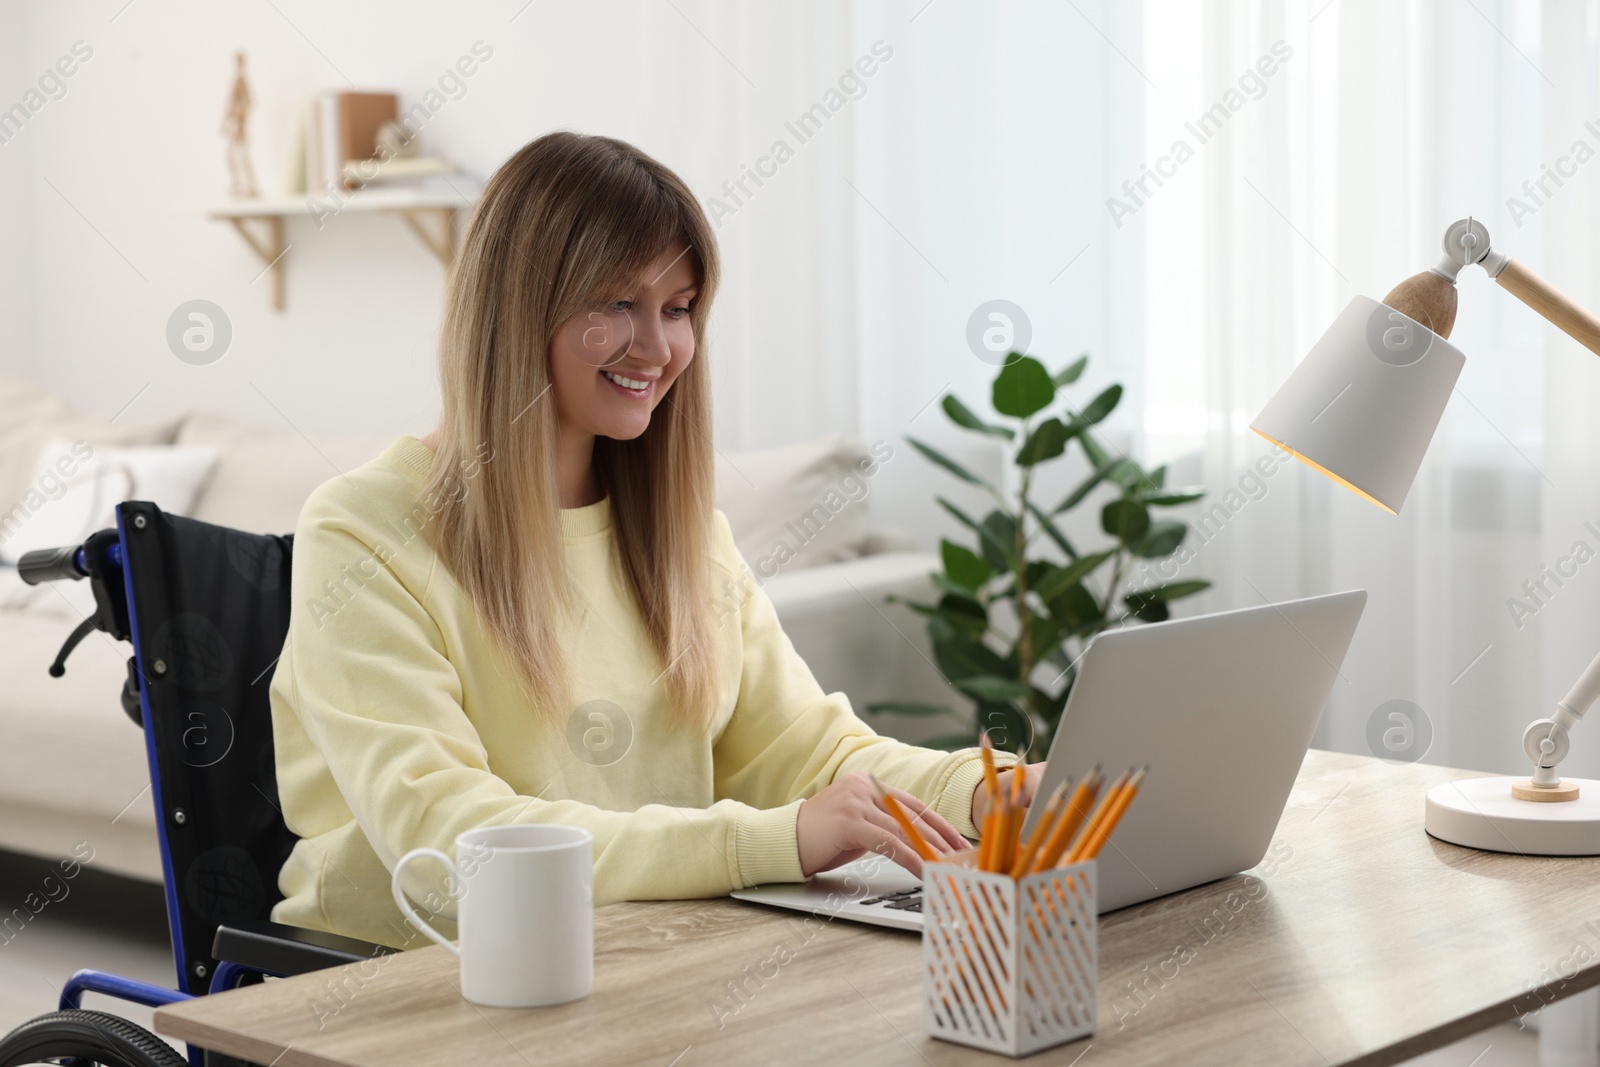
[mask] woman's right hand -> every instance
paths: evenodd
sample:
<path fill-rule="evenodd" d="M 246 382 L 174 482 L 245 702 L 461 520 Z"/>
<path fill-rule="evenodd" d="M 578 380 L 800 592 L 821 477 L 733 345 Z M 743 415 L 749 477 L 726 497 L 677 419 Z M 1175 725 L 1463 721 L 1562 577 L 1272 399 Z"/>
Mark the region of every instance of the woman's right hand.
<path fill-rule="evenodd" d="M 867 774 L 850 774 L 840 778 L 802 803 L 797 818 L 796 833 L 801 869 L 805 877 L 843 865 L 872 850 L 886 856 L 920 878 L 923 861 L 908 842 L 898 823 L 880 804 L 874 783 Z M 939 853 L 960 851 L 971 847 L 955 828 L 918 798 L 894 787 L 886 787 L 922 834 L 924 840 Z"/>

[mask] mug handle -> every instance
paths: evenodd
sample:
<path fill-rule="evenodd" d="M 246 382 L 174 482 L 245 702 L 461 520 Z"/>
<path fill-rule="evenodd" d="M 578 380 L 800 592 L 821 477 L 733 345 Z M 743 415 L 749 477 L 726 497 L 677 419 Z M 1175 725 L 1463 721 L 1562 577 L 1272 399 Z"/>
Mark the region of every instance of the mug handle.
<path fill-rule="evenodd" d="M 450 857 L 436 849 L 423 847 L 414 849 L 402 856 L 395 866 L 391 881 L 393 899 L 401 911 L 420 932 L 447 949 L 459 958 L 461 954 L 460 949 L 441 934 L 422 918 L 413 907 L 402 886 L 402 873 L 411 861 L 425 856 L 435 858 L 445 866 L 456 883 L 460 883 L 459 872 Z"/>

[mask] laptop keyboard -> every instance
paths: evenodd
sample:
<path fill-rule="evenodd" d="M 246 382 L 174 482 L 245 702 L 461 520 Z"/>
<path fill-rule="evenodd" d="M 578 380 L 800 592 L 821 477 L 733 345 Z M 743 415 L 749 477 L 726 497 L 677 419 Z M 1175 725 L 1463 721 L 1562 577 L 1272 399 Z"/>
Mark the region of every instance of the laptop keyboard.
<path fill-rule="evenodd" d="M 923 901 L 921 886 L 894 893 L 859 901 L 862 906 L 878 905 L 888 909 L 921 913 Z"/>

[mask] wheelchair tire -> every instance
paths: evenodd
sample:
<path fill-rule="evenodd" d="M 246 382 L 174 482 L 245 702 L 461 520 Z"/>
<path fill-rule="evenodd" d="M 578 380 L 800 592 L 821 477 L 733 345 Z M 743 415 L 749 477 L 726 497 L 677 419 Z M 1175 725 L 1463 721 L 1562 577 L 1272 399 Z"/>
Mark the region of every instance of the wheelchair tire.
<path fill-rule="evenodd" d="M 23 1024 L 0 1041 L 0 1067 L 14 1067 L 62 1060 L 105 1067 L 188 1067 L 186 1060 L 162 1039 L 128 1020 L 106 1013 L 87 1010 L 70 1010 L 46 1014 Z"/>

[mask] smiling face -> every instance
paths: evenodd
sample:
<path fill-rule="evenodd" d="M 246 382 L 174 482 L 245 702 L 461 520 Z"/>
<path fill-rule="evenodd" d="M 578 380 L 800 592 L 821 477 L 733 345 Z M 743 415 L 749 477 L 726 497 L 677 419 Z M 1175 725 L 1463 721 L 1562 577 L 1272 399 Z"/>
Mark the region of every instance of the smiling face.
<path fill-rule="evenodd" d="M 638 437 L 648 426 L 652 412 L 696 353 L 691 311 L 697 294 L 696 265 L 681 242 L 673 244 L 646 270 L 642 284 L 631 292 L 607 294 L 604 302 L 563 322 L 550 340 L 550 372 L 562 433 L 577 433 L 626 440 Z"/>

